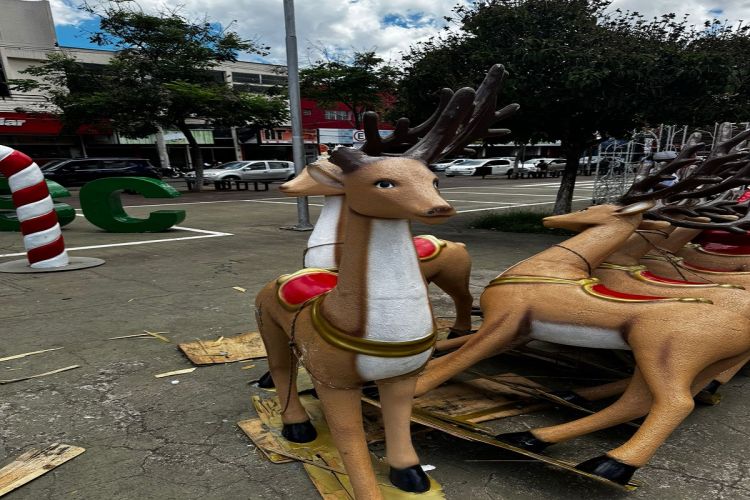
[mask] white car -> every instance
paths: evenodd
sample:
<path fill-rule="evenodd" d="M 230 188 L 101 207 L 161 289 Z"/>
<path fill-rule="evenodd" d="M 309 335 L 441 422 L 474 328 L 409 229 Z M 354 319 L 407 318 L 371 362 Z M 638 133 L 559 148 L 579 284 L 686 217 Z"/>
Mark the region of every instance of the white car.
<path fill-rule="evenodd" d="M 204 170 L 204 175 L 203 184 L 209 184 L 220 181 L 232 181 L 236 180 L 247 181 L 285 181 L 290 180 L 295 177 L 294 163 L 286 161 L 273 161 L 238 161 L 230 162 L 217 166 L 219 167 Z M 190 172 L 185 175 L 186 179 L 195 179 L 195 172 Z"/>
<path fill-rule="evenodd" d="M 448 167 L 445 171 L 445 176 L 450 177 L 460 175 L 468 176 L 477 175 L 505 175 L 513 168 L 514 160 L 505 158 L 487 158 L 483 159 L 479 159 L 465 160 L 460 163 L 454 164 Z"/>
<path fill-rule="evenodd" d="M 456 159 L 454 160 L 445 160 L 435 163 L 429 165 L 430 170 L 434 172 L 444 172 L 449 166 L 461 163 L 467 160 L 465 159 Z"/>

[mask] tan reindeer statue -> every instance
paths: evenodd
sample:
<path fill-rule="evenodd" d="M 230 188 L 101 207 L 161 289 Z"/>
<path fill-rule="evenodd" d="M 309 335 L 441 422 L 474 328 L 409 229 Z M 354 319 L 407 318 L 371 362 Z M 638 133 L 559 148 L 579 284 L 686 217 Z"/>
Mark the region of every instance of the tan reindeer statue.
<path fill-rule="evenodd" d="M 410 440 L 410 417 L 416 374 L 430 358 L 435 340 L 435 330 L 426 284 L 422 276 L 409 227 L 410 219 L 430 224 L 442 222 L 456 212 L 439 194 L 435 175 L 426 168 L 426 163 L 438 156 L 457 137 L 457 131 L 471 113 L 476 92 L 467 88 L 456 91 L 432 129 L 400 157 L 373 157 L 355 149 L 339 148 L 330 155 L 330 162 L 309 165 L 309 174 L 318 182 L 344 192 L 347 198 L 347 214 L 338 274 L 322 269 L 307 269 L 269 283 L 256 297 L 257 324 L 267 349 L 269 365 L 282 406 L 283 436 L 290 441 L 309 442 L 317 436 L 295 390 L 297 360 L 301 361 L 311 374 L 335 443 L 358 499 L 381 498 L 371 465 L 362 425 L 360 390 L 364 381 L 376 381 L 380 392 L 386 439 L 386 459 L 391 468 L 390 481 L 403 491 L 422 492 L 430 487 Z"/>
<path fill-rule="evenodd" d="M 469 290 L 469 284 L 471 269 L 471 258 L 464 244 L 440 239 L 430 235 L 414 236 L 415 248 L 418 254 L 421 271 L 428 283 L 433 283 L 451 297 L 455 305 L 456 319 L 450 331 L 459 334 L 471 333 L 471 313 L 473 298 Z M 296 178 L 282 185 L 279 190 L 287 196 L 324 196 L 324 201 L 320 216 L 308 241 L 304 259 L 304 267 L 331 269 L 337 269 L 340 258 L 347 211 L 346 199 L 342 191 L 319 183 L 304 169 Z M 326 160 L 318 160 L 318 165 Z"/>
<path fill-rule="evenodd" d="M 510 268 L 489 284 L 481 298 L 484 321 L 478 332 L 472 336 L 456 351 L 431 361 L 417 382 L 417 395 L 426 392 L 481 360 L 510 347 L 535 339 L 561 344 L 600 348 L 632 350 L 636 363 L 634 375 L 622 396 L 610 406 L 589 416 L 565 424 L 523 432 L 499 435 L 499 439 L 530 450 L 540 451 L 548 446 L 647 415 L 639 430 L 623 445 L 578 465 L 580 469 L 623 484 L 627 483 L 637 469 L 645 465 L 671 433 L 691 412 L 694 406 L 693 395 L 717 374 L 734 365 L 750 352 L 750 320 L 738 313 L 716 307 L 705 299 L 675 298 L 667 295 L 633 295 L 610 290 L 590 275 L 604 260 L 611 248 L 621 246 L 641 222 L 643 212 L 653 207 L 653 202 L 639 202 L 623 207 L 608 205 L 595 206 L 579 212 L 545 218 L 544 225 L 575 231 L 579 234 Z"/>

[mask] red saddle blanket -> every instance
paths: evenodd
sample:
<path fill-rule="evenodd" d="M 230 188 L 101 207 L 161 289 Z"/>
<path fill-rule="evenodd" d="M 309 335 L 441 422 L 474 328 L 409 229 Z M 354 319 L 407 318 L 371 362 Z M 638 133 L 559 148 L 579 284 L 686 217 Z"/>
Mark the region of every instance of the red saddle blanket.
<path fill-rule="evenodd" d="M 633 294 L 618 291 L 607 288 L 604 284 L 597 284 L 590 287 L 595 294 L 605 298 L 610 298 L 625 301 L 652 301 L 668 299 L 669 297 L 656 296 Z"/>
<path fill-rule="evenodd" d="M 307 268 L 290 275 L 285 275 L 279 278 L 277 282 L 278 286 L 277 295 L 280 302 L 288 308 L 296 309 L 306 302 L 333 289 L 337 283 L 337 276 L 336 272 L 321 269 L 311 268 Z"/>
<path fill-rule="evenodd" d="M 420 236 L 417 236 L 412 239 L 418 256 L 421 261 L 429 260 L 436 257 L 446 245 L 444 241 L 430 235 L 424 235 Z"/>
<path fill-rule="evenodd" d="M 702 248 L 707 251 L 720 254 L 740 256 L 745 255 L 750 255 L 750 242 L 742 245 L 734 245 L 715 242 L 707 242 L 700 245 Z"/>
<path fill-rule="evenodd" d="M 683 285 L 705 285 L 708 283 L 697 282 L 693 282 L 681 280 L 673 279 L 666 277 L 656 275 L 648 271 L 643 271 L 639 274 L 644 278 L 651 281 L 668 284 Z"/>
<path fill-rule="evenodd" d="M 715 243 L 732 246 L 750 246 L 750 232 L 743 233 L 736 233 L 715 229 L 713 230 L 705 230 L 698 236 L 693 241 L 705 247 L 709 243 Z"/>

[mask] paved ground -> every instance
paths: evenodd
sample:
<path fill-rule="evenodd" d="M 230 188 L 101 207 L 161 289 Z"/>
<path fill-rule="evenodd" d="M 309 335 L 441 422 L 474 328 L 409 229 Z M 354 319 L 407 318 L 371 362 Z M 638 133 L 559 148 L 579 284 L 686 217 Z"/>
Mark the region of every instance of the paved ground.
<path fill-rule="evenodd" d="M 85 447 L 88 452 L 10 495 L 7 499 L 240 499 L 315 498 L 315 492 L 301 467 L 295 464 L 275 466 L 263 460 L 234 423 L 251 415 L 249 396 L 259 391 L 246 383 L 265 372 L 265 362 L 258 362 L 253 370 L 241 370 L 239 365 L 211 366 L 177 377 L 156 380 L 154 374 L 191 366 L 172 344 L 140 339 L 106 340 L 111 337 L 138 333 L 145 329 L 162 332 L 175 342 L 216 338 L 255 329 L 251 305 L 255 291 L 276 275 L 298 269 L 307 234 L 278 230 L 279 226 L 295 222 L 295 206 L 272 189 L 269 193 L 248 192 L 188 194 L 176 201 L 188 214 L 182 229 L 155 235 L 114 235 L 102 233 L 80 217 L 63 232 L 73 255 L 100 257 L 108 262 L 102 267 L 77 272 L 36 275 L 0 275 L 0 295 L 3 299 L 0 356 L 60 346 L 62 350 L 0 364 L 0 379 L 10 379 L 76 364 L 82 368 L 54 376 L 0 386 L 0 463 L 28 448 L 60 441 Z M 423 462 L 437 466 L 433 474 L 444 486 L 448 497 L 469 499 L 750 498 L 748 407 L 743 391 L 748 389 L 746 376 L 740 376 L 724 389 L 725 399 L 718 407 L 698 409 L 638 475 L 644 486 L 635 493 L 624 494 L 533 463 L 482 461 L 503 458 L 493 451 L 434 433 L 414 439 Z M 444 193 L 462 213 L 445 226 L 428 229 L 439 237 L 466 242 L 474 260 L 472 287 L 476 294 L 497 272 L 559 240 L 548 235 L 519 235 L 467 229 L 470 220 L 487 209 L 509 210 L 512 204 L 550 208 L 555 194 L 554 180 L 443 179 Z M 629 431 L 615 428 L 553 449 L 555 456 L 578 459 L 594 456 L 624 440 Z M 566 414 L 552 412 L 504 421 L 497 430 L 518 430 L 570 417 Z M 0 262 L 11 260 L 22 248 L 17 234 L 0 233 Z M 433 290 L 438 315 L 452 311 L 444 296 Z M 126 205 L 153 205 L 155 200 L 127 197 Z M 586 181 L 576 195 L 582 204 L 591 197 Z M 505 361 L 492 361 L 494 370 L 515 369 Z M 154 207 L 128 208 L 133 215 L 144 215 Z M 416 225 L 415 233 L 426 232 L 428 227 Z M 247 289 L 247 294 L 233 290 L 234 285 Z M 313 198 L 313 219 L 318 211 Z"/>

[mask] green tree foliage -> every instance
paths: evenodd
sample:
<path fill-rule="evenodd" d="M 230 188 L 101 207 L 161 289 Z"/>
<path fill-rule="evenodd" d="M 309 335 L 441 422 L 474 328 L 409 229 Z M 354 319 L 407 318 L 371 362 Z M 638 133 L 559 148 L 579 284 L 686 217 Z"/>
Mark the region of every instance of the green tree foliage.
<path fill-rule="evenodd" d="M 82 64 L 64 53 L 52 53 L 44 64 L 30 68 L 25 72 L 36 78 L 11 82 L 19 91 L 42 90 L 50 97 L 50 103 L 61 111 L 64 122 L 70 126 L 105 123 L 127 136 L 138 137 L 156 132 L 159 127 L 179 129 L 188 140 L 197 179 L 195 189 L 200 191 L 203 165 L 201 150 L 188 125 L 189 120 L 198 118 L 219 126 L 247 126 L 258 128 L 274 126 L 288 118 L 288 106 L 284 98 L 247 93 L 227 85 L 220 74 L 211 71 L 220 63 L 236 61 L 240 52 L 263 54 L 266 48 L 254 42 L 241 39 L 237 34 L 207 21 L 193 22 L 174 11 L 154 15 L 146 13 L 123 2 L 112 2 L 100 10 L 84 7 L 100 18 L 99 30 L 90 36 L 91 41 L 101 46 L 113 47 L 117 50 L 108 66 L 98 68 Z"/>
<path fill-rule="evenodd" d="M 398 70 L 387 64 L 373 52 L 355 52 L 350 62 L 338 57 L 332 57 L 324 52 L 324 59 L 315 62 L 311 67 L 300 70 L 300 84 L 301 94 L 305 97 L 317 100 L 320 105 L 330 107 L 341 102 L 353 113 L 355 129 L 361 128 L 361 116 L 365 111 L 380 110 L 384 107 L 384 99 L 388 99 L 396 88 Z"/>
<path fill-rule="evenodd" d="M 699 29 L 669 14 L 648 21 L 636 12 L 608 11 L 608 0 L 488 0 L 455 9 L 457 29 L 414 47 L 404 58 L 407 65 L 399 91 L 399 111 L 407 116 L 424 117 L 430 113 L 432 93 L 441 87 L 476 85 L 490 64 L 503 63 L 510 74 L 504 85 L 504 101 L 520 103 L 521 109 L 509 124 L 516 142 L 561 139 L 563 154 L 568 160 L 555 207 L 555 214 L 570 211 L 579 157 L 605 135 L 622 136 L 634 128 L 649 123 L 703 123 L 748 115 L 748 65 L 741 60 L 748 52 L 747 30 L 714 24 Z"/>

